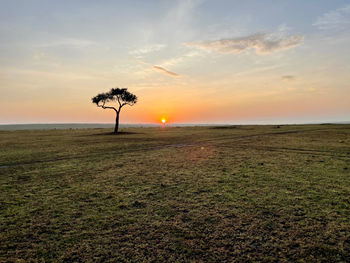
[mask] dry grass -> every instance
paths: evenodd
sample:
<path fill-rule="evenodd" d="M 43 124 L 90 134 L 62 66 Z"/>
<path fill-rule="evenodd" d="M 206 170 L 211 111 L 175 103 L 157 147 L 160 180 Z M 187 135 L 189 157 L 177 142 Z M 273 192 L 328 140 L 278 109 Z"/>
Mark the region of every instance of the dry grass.
<path fill-rule="evenodd" d="M 0 262 L 7 262 L 64 262 L 68 261 L 95 262 L 208 262 L 256 261 L 345 262 L 350 258 L 350 125 L 307 125 L 303 126 L 239 126 L 216 129 L 205 127 L 124 129 L 125 133 L 117 136 L 110 135 L 108 129 L 0 132 Z"/>

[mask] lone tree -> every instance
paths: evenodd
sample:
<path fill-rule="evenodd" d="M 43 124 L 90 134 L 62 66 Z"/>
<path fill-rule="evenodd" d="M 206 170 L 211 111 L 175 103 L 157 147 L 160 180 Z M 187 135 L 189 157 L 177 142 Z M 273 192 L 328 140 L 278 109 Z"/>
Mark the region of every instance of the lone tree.
<path fill-rule="evenodd" d="M 113 109 L 116 113 L 116 119 L 114 131 L 114 135 L 118 133 L 119 123 L 119 115 L 121 110 L 123 106 L 128 105 L 132 106 L 137 103 L 137 96 L 127 91 L 126 87 L 121 89 L 119 88 L 112 88 L 109 92 L 105 93 L 101 93 L 92 98 L 92 102 L 96 104 L 97 106 L 102 108 L 105 109 Z M 118 107 L 106 106 L 105 106 L 107 102 L 114 102 L 112 101 L 117 101 L 118 103 Z"/>

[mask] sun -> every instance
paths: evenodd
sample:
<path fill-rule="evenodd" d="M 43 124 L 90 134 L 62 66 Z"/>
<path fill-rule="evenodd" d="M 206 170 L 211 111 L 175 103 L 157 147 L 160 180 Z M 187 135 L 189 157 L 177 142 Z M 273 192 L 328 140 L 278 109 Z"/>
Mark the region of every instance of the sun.
<path fill-rule="evenodd" d="M 162 118 L 161 121 L 164 125 L 166 123 L 166 119 L 164 118 Z"/>

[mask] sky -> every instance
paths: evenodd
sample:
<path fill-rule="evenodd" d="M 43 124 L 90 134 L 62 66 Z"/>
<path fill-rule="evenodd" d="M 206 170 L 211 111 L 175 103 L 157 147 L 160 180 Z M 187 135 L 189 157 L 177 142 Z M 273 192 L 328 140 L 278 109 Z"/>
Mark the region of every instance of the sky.
<path fill-rule="evenodd" d="M 113 110 L 104 110 L 91 103 L 91 97 L 116 87 L 125 88 L 138 96 L 138 103 L 132 107 L 124 107 L 121 114 L 121 123 L 158 123 L 164 117 L 170 123 L 224 123 L 241 124 L 333 122 L 350 121 L 350 1 L 340 0 L 249 0 L 245 1 L 227 0 L 144 0 L 116 1 L 108 0 L 0 0 L 0 124 L 29 123 L 112 123 L 115 119 Z"/>

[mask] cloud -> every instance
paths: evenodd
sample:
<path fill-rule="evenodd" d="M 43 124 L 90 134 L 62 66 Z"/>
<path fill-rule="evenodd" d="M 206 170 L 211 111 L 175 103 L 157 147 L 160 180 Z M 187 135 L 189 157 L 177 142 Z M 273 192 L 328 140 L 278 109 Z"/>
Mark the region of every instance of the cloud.
<path fill-rule="evenodd" d="M 142 55 L 157 51 L 158 51 L 164 48 L 166 46 L 163 44 L 156 44 L 154 45 L 146 46 L 142 48 L 136 49 L 129 52 L 130 55 Z"/>
<path fill-rule="evenodd" d="M 152 68 L 159 71 L 174 77 L 179 77 L 180 75 L 176 73 L 169 71 L 162 67 L 158 66 L 154 66 L 156 65 L 152 66 Z"/>
<path fill-rule="evenodd" d="M 350 26 L 350 5 L 346 5 L 346 6 L 328 12 L 317 18 L 316 22 L 312 24 L 322 30 L 333 29 L 344 29 Z"/>
<path fill-rule="evenodd" d="M 286 36 L 281 35 L 277 36 L 273 34 L 260 33 L 256 33 L 248 36 L 235 38 L 210 41 L 195 42 L 185 43 L 186 47 L 192 47 L 202 49 L 209 51 L 216 51 L 220 53 L 230 53 L 237 54 L 245 52 L 252 49 L 255 49 L 256 54 L 268 54 L 273 52 L 285 50 L 293 48 L 301 44 L 304 38 L 302 35 Z"/>
<path fill-rule="evenodd" d="M 290 82 L 291 81 L 293 81 L 297 78 L 295 76 L 289 75 L 285 75 L 281 77 L 282 79 L 282 80 Z"/>
<path fill-rule="evenodd" d="M 140 59 L 137 59 L 135 60 L 141 64 L 149 66 L 153 67 L 151 68 L 158 71 L 164 73 L 173 77 L 179 77 L 180 75 L 176 73 L 170 71 L 160 66 L 153 65 Z"/>
<path fill-rule="evenodd" d="M 46 48 L 55 47 L 65 46 L 69 46 L 77 48 L 83 48 L 94 45 L 98 45 L 97 44 L 96 42 L 84 39 L 70 38 L 59 38 L 61 39 L 56 39 L 51 41 L 47 41 L 43 43 L 37 44 L 36 47 Z"/>

